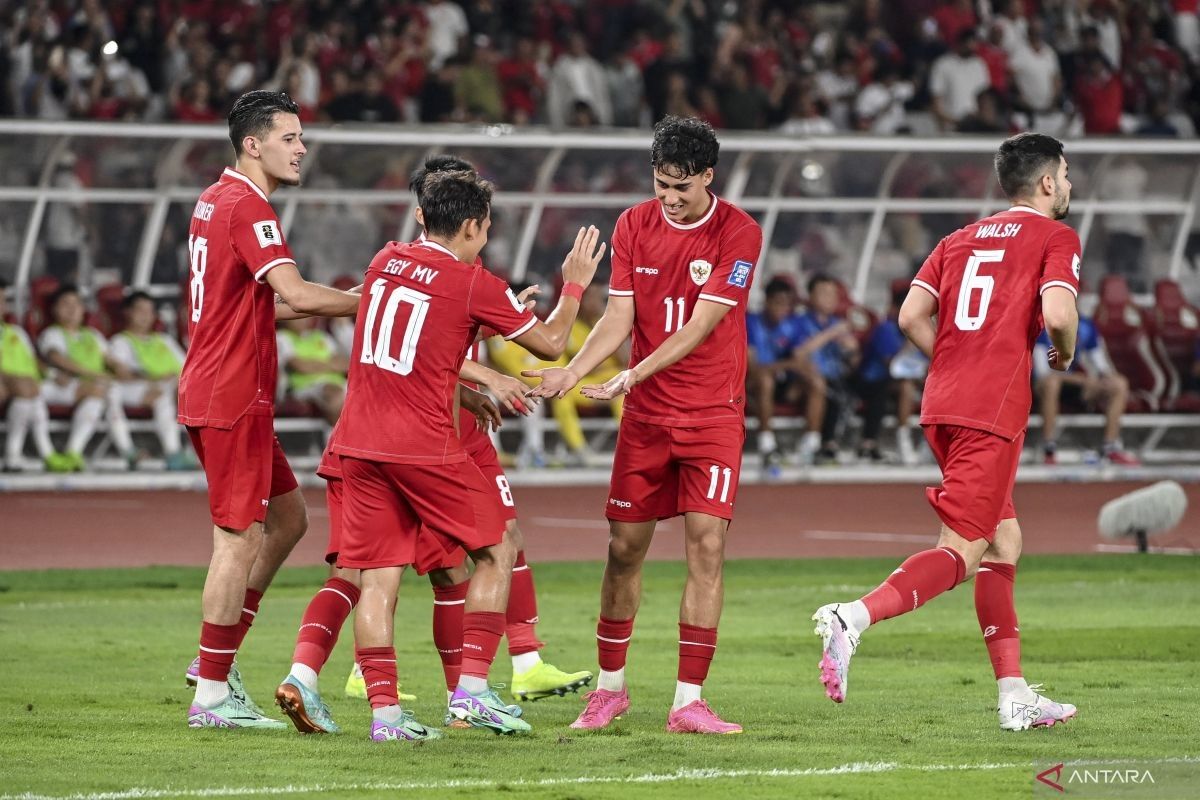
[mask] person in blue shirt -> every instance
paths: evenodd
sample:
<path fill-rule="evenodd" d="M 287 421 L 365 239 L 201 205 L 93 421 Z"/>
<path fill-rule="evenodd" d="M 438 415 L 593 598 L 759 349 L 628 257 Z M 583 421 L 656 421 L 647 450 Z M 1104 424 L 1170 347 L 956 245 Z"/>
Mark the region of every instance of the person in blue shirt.
<path fill-rule="evenodd" d="M 1037 341 L 1033 355 L 1035 388 L 1043 421 L 1043 446 L 1044 464 L 1057 464 L 1056 429 L 1062 395 L 1065 389 L 1086 406 L 1101 405 L 1106 418 L 1102 451 L 1104 459 L 1115 464 L 1133 466 L 1140 464 L 1137 459 L 1124 451 L 1120 441 L 1120 419 L 1125 410 L 1129 392 L 1129 381 L 1115 369 L 1093 320 L 1080 316 L 1075 361 L 1066 373 L 1049 369 L 1047 357 L 1050 341 L 1044 329 Z"/>
<path fill-rule="evenodd" d="M 894 392 L 897 396 L 897 439 L 903 463 L 915 463 L 915 451 L 912 444 L 910 424 L 919 401 L 918 384 L 927 370 L 928 361 L 905 337 L 898 324 L 899 309 L 908 293 L 908 285 L 904 284 L 893 293 L 888 316 L 873 329 L 865 344 L 855 386 L 857 392 L 863 403 L 863 426 L 859 449 L 859 459 L 880 462 L 884 460 L 877 443 L 889 398 Z"/>
<path fill-rule="evenodd" d="M 810 395 L 808 429 L 800 443 L 799 452 L 802 462 L 833 463 L 837 456 L 836 436 L 843 412 L 848 404 L 848 380 L 860 356 L 858 343 L 847 321 L 836 315 L 839 299 L 838 284 L 831 276 L 817 274 L 808 282 L 809 310 L 799 318 L 801 344 L 794 352 L 793 359 L 806 365 L 805 374 L 808 380 Z M 822 414 L 813 413 L 819 404 Z M 814 401 L 814 396 L 819 396 L 820 402 Z"/>
<path fill-rule="evenodd" d="M 749 394 L 754 399 L 759 420 L 758 449 L 767 468 L 779 467 L 783 460 L 772 426 L 776 402 L 796 402 L 807 381 L 803 374 L 807 365 L 797 361 L 794 355 L 802 340 L 798 317 L 796 313 L 797 297 L 792 283 L 785 278 L 775 277 L 766 285 L 764 311 L 746 316 L 749 351 Z M 824 399 L 822 394 L 815 412 L 817 421 L 823 412 Z M 811 425 L 813 400 L 810 391 L 809 400 Z"/>

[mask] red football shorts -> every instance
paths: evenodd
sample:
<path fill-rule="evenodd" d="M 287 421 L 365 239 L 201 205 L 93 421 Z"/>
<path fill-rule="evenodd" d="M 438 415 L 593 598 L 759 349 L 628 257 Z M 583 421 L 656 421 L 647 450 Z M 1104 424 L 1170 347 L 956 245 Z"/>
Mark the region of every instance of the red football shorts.
<path fill-rule="evenodd" d="M 496 496 L 472 461 L 443 465 L 408 465 L 369 461 L 342 456 L 344 487 L 339 566 L 360 569 L 401 566 L 417 563 L 418 542 L 420 535 L 433 536 L 447 555 L 455 546 L 471 551 L 498 544 L 503 538 L 505 526 Z"/>
<path fill-rule="evenodd" d="M 924 434 L 943 474 L 942 488 L 926 488 L 927 498 L 942 522 L 959 535 L 969 540 L 985 539 L 991 543 L 999 522 L 1016 516 L 1012 493 L 1023 444 L 1024 432 L 1011 442 L 998 435 L 976 429 L 951 425 L 929 425 L 924 427 Z"/>
<path fill-rule="evenodd" d="M 344 485 L 342 480 L 330 478 L 326 480 L 326 496 L 329 525 L 329 537 L 325 559 L 328 564 L 336 564 L 340 548 L 342 531 L 342 512 Z"/>
<path fill-rule="evenodd" d="M 668 518 L 688 512 L 699 512 L 731 520 L 737 491 L 745 434 L 744 425 L 730 424 L 691 428 L 661 426 L 626 418 L 620 424 L 606 514 L 609 520 L 637 522 Z"/>
<path fill-rule="evenodd" d="M 225 529 L 241 531 L 249 527 L 252 522 L 264 522 L 269 499 L 294 490 L 298 485 L 274 432 L 272 416 L 264 415 L 245 415 L 229 429 L 209 427 L 187 427 L 189 438 L 207 477 L 211 516 L 214 524 Z"/>
<path fill-rule="evenodd" d="M 512 491 L 504 471 L 500 463 L 496 449 L 489 440 L 485 438 L 486 446 L 482 446 L 468 450 L 468 456 L 477 466 L 491 489 L 497 496 L 500 503 L 502 516 L 505 521 L 517 519 L 517 515 Z"/>

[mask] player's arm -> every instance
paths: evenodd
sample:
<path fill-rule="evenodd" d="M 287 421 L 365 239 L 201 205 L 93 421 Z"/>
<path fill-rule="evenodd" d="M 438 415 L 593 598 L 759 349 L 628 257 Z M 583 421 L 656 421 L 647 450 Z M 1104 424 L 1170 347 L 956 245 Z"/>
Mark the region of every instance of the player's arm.
<path fill-rule="evenodd" d="M 1075 295 L 1067 288 L 1058 285 L 1048 287 L 1041 293 L 1042 314 L 1046 330 L 1052 345 L 1048 354 L 1049 365 L 1054 369 L 1063 372 L 1069 369 L 1074 359 L 1079 319 Z"/>
<path fill-rule="evenodd" d="M 799 347 L 795 349 L 789 362 L 793 365 L 802 365 L 810 359 L 813 355 L 827 344 L 848 334 L 850 330 L 849 324 L 845 319 L 840 321 L 806 339 Z"/>
<path fill-rule="evenodd" d="M 928 358 L 932 359 L 936 332 L 933 320 L 938 308 L 937 298 L 928 290 L 920 286 L 912 286 L 909 291 L 899 311 L 898 320 L 899 327 L 906 337 L 911 342 Z"/>
<path fill-rule="evenodd" d="M 717 325 L 733 307 L 724 303 L 700 299 L 696 304 L 690 319 L 680 330 L 670 336 L 652 353 L 634 367 L 624 371 L 602 385 L 584 386 L 581 390 L 586 397 L 601 400 L 611 399 L 627 393 L 634 386 L 683 359 L 710 335 Z"/>
<path fill-rule="evenodd" d="M 294 311 L 307 316 L 339 317 L 352 316 L 357 310 L 361 297 L 359 293 L 340 290 L 307 281 L 300 274 L 294 263 L 286 263 L 273 267 L 266 275 L 266 280 L 279 297 Z M 276 310 L 276 318 L 280 319 L 278 304 Z"/>
<path fill-rule="evenodd" d="M 76 377 L 93 379 L 110 377 L 106 372 L 94 372 L 84 367 L 68 356 L 65 349 L 61 349 L 57 346 L 48 347 L 43 343 L 44 361 L 49 365 L 60 370 L 64 373 Z"/>
<path fill-rule="evenodd" d="M 475 416 L 480 430 L 498 430 L 503 423 L 498 409 L 489 397 L 460 383 L 457 387 L 457 397 L 458 405 Z M 458 414 L 454 416 L 457 423 Z M 463 431 L 459 431 L 460 436 Z"/>
<path fill-rule="evenodd" d="M 105 357 L 105 362 L 108 369 L 117 379 L 125 381 L 135 380 L 141 377 L 130 347 L 125 342 L 125 337 L 118 336 L 111 339 Z"/>
<path fill-rule="evenodd" d="M 577 314 L 583 290 L 590 284 L 598 265 L 606 250 L 606 243 L 599 243 L 599 230 L 593 226 L 579 229 L 574 245 L 564 260 L 562 267 L 564 287 L 556 307 L 545 322 L 538 321 L 528 330 L 512 340 L 539 358 L 551 361 L 558 359 L 566 349 Z"/>
<path fill-rule="evenodd" d="M 503 405 L 511 411 L 525 415 L 532 413 L 532 406 L 525 397 L 528 387 L 521 381 L 485 366 L 471 359 L 465 359 L 458 375 L 463 380 L 481 385 L 494 395 Z"/>
<path fill-rule="evenodd" d="M 529 393 L 531 397 L 562 397 L 577 385 L 582 376 L 588 375 L 622 346 L 632 331 L 634 320 L 634 299 L 630 296 L 610 295 L 605 312 L 592 329 L 580 350 L 567 366 L 523 371 L 522 376 L 542 379 L 541 384 Z"/>

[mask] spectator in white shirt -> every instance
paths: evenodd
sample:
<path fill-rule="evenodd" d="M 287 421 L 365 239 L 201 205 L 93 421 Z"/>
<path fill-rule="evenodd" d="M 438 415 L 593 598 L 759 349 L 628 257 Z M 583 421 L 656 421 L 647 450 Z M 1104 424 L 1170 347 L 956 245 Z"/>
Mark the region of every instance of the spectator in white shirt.
<path fill-rule="evenodd" d="M 566 126 L 576 102 L 582 101 L 592 109 L 600 125 L 609 127 L 612 123 L 612 105 L 607 77 L 603 68 L 588 52 L 586 39 L 580 32 L 571 33 L 567 50 L 561 54 L 552 68 L 547 101 L 548 119 L 553 127 L 560 128 Z"/>
<path fill-rule="evenodd" d="M 1017 102 L 1022 109 L 1032 112 L 1046 112 L 1058 107 L 1062 88 L 1062 81 L 1058 53 L 1044 41 L 1044 26 L 1041 19 L 1035 17 L 1029 21 L 1028 41 L 1018 55 L 1011 60 L 1010 67 L 1015 85 Z"/>
<path fill-rule="evenodd" d="M 941 129 L 953 131 L 958 121 L 976 112 L 978 94 L 990 86 L 990 77 L 984 61 L 975 53 L 976 35 L 974 31 L 967 30 L 960 35 L 955 50 L 942 56 L 934 62 L 930 77 L 930 89 L 933 112 Z"/>
<path fill-rule="evenodd" d="M 858 129 L 882 135 L 894 135 L 906 125 L 905 103 L 914 96 L 914 88 L 911 82 L 900 80 L 898 71 L 893 64 L 884 62 L 877 68 L 874 81 L 862 89 L 855 102 L 855 112 Z"/>
<path fill-rule="evenodd" d="M 431 0 L 425 6 L 423 10 L 429 24 L 428 45 L 430 54 L 429 65 L 434 70 L 439 69 L 446 61 L 452 58 L 458 53 L 462 39 L 470 32 L 466 15 L 457 3 L 446 0 Z"/>

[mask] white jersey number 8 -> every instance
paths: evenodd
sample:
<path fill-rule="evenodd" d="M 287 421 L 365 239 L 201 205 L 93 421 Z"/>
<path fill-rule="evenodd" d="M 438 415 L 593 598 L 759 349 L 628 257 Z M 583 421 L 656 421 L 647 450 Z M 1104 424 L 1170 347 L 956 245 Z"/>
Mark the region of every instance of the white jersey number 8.
<path fill-rule="evenodd" d="M 370 288 L 371 300 L 364 329 L 360 363 L 371 364 L 403 376 L 412 372 L 418 341 L 428 312 L 431 296 L 416 291 L 408 287 L 398 287 L 387 293 L 387 280 L 377 279 Z M 402 302 L 413 306 L 397 357 L 389 353 L 395 319 L 399 306 Z M 381 314 L 379 310 L 386 292 L 387 300 Z M 374 336 L 377 319 L 379 323 L 378 335 Z"/>
<path fill-rule="evenodd" d="M 191 311 L 190 318 L 193 323 L 198 323 L 201 318 L 204 294 L 204 288 L 203 279 L 206 271 L 207 259 L 207 238 L 189 234 L 189 251 L 191 272 L 190 289 L 190 297 Z"/>
<path fill-rule="evenodd" d="M 992 276 L 980 275 L 978 271 L 983 264 L 1001 262 L 1005 254 L 1005 250 L 976 250 L 968 260 L 959 292 L 955 316 L 955 326 L 961 330 L 968 331 L 979 330 L 984 323 L 994 288 L 995 280 Z M 973 295 L 977 290 L 980 294 L 976 313 L 971 313 Z"/>

